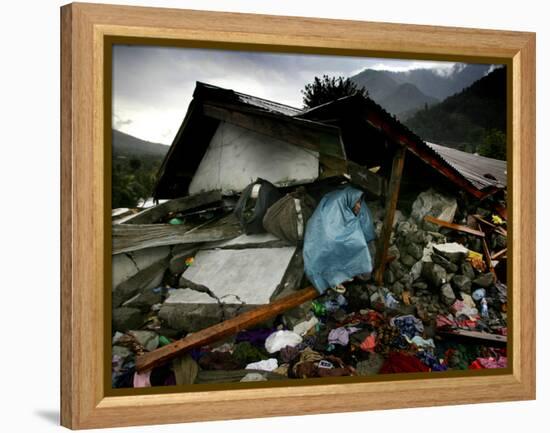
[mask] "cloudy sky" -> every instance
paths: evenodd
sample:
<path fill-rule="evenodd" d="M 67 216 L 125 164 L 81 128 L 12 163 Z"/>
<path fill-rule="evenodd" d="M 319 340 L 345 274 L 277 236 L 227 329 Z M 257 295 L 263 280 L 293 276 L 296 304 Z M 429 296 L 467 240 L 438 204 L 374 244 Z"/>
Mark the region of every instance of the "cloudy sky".
<path fill-rule="evenodd" d="M 367 68 L 401 71 L 419 68 L 438 68 L 443 73 L 452 67 L 455 63 L 429 62 L 352 57 L 291 54 L 278 54 L 202 49 L 174 48 L 118 45 L 113 48 L 113 127 L 141 139 L 166 144 L 171 143 L 182 121 L 191 100 L 196 80 L 298 107 L 302 107 L 302 97 L 300 90 L 315 77 L 323 74 L 349 77 Z"/>

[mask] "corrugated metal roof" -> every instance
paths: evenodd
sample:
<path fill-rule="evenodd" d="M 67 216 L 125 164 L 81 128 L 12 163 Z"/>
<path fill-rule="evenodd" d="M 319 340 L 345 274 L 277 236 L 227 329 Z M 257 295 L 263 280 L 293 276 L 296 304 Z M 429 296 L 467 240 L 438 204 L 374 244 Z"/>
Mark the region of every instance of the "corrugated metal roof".
<path fill-rule="evenodd" d="M 286 116 L 295 116 L 301 114 L 302 110 L 294 107 L 269 100 L 227 89 L 201 82 L 197 82 L 196 85 L 195 95 L 201 92 L 209 92 L 217 98 L 223 97 L 234 102 L 238 102 L 269 112 Z"/>
<path fill-rule="evenodd" d="M 475 186 L 480 190 L 489 187 L 495 186 L 501 188 L 506 187 L 507 183 L 507 162 L 503 161 L 465 152 L 426 141 L 426 144 L 441 156 L 445 161 L 459 172 Z"/>

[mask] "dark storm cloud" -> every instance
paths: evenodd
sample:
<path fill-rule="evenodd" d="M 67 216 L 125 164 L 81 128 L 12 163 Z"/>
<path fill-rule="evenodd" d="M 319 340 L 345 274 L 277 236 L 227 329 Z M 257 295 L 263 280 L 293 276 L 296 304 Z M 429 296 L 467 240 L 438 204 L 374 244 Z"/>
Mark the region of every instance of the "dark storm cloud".
<path fill-rule="evenodd" d="M 420 63 L 403 60 L 394 60 L 333 56 L 245 52 L 239 51 L 133 46 L 121 46 L 113 48 L 113 105 L 114 125 L 128 133 L 148 140 L 169 144 L 178 129 L 192 96 L 196 81 L 200 81 L 246 93 L 298 107 L 302 105 L 301 89 L 316 76 L 325 75 L 350 76 L 366 68 L 387 69 L 409 69 Z M 431 64 L 419 64 L 425 67 Z"/>

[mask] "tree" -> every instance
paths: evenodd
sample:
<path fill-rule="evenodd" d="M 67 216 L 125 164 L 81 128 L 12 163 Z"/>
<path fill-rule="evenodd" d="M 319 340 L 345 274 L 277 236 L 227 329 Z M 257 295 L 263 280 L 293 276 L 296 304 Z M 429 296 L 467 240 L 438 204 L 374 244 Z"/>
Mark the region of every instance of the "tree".
<path fill-rule="evenodd" d="M 501 160 L 506 160 L 506 134 L 498 129 L 493 128 L 493 129 L 486 130 L 481 144 L 478 148 L 478 152 L 480 155 Z"/>
<path fill-rule="evenodd" d="M 305 108 L 311 108 L 337 99 L 357 93 L 367 97 L 369 92 L 363 87 L 359 88 L 355 83 L 348 78 L 341 77 L 330 77 L 324 74 L 322 78 L 315 76 L 312 83 L 306 84 L 305 88 L 300 92 L 303 94 L 303 103 Z"/>

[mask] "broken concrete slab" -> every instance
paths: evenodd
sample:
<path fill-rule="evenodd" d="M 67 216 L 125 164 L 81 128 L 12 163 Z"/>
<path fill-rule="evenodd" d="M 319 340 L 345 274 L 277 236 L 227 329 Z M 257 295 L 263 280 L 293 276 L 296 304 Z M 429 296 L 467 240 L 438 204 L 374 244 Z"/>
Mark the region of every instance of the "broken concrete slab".
<path fill-rule="evenodd" d="M 132 276 L 132 277 L 113 288 L 112 297 L 112 303 L 113 307 L 117 307 L 137 294 L 156 287 L 160 285 L 164 274 L 168 265 L 168 257 L 167 257 L 160 260 L 148 267 Z"/>
<path fill-rule="evenodd" d="M 206 250 L 200 251 L 196 254 L 194 262 L 183 274 L 184 278 L 198 284 L 208 287 L 218 299 L 228 295 L 234 295 L 245 304 L 258 305 L 267 304 L 283 278 L 296 249 L 295 247 L 283 247 L 281 248 L 255 248 L 234 250 L 230 249 Z M 184 281 L 181 287 L 185 287 Z"/>
<path fill-rule="evenodd" d="M 150 311 L 152 306 L 156 304 L 162 303 L 163 298 L 161 293 L 150 290 L 147 290 L 142 293 L 139 293 L 132 298 L 122 304 L 122 306 L 140 309 L 142 312 L 146 312 Z"/>
<path fill-rule="evenodd" d="M 214 245 L 209 245 L 205 246 L 205 249 L 221 248 L 231 249 L 250 248 L 270 248 L 288 246 L 286 242 L 269 233 L 262 233 L 260 234 L 243 234 L 232 239 L 220 242 Z"/>
<path fill-rule="evenodd" d="M 169 268 L 171 273 L 174 275 L 180 274 L 187 268 L 186 259 L 195 255 L 198 250 L 199 246 L 197 245 L 190 245 L 186 248 L 182 248 L 179 245 L 176 253 L 174 248 L 172 253 L 172 257 L 170 260 Z"/>
<path fill-rule="evenodd" d="M 159 311 L 159 317 L 168 328 L 181 332 L 195 332 L 213 325 L 222 321 L 224 317 L 221 306 L 217 303 L 167 303 L 165 302 Z"/>
<path fill-rule="evenodd" d="M 145 269 L 153 264 L 166 257 L 170 254 L 170 248 L 167 246 L 160 246 L 162 247 L 149 248 L 133 252 L 112 255 L 112 287 L 115 287 L 132 277 L 140 271 Z"/>

